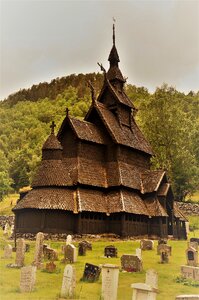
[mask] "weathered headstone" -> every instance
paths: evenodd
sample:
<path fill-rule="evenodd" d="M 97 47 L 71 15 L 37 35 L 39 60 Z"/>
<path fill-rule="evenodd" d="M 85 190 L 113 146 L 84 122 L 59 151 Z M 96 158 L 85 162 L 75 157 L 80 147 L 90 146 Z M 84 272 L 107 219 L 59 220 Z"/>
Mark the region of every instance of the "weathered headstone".
<path fill-rule="evenodd" d="M 129 272 L 138 272 L 142 271 L 143 267 L 142 265 L 142 261 L 138 256 L 134 255 L 130 255 L 124 254 L 121 258 L 121 262 L 122 270 Z"/>
<path fill-rule="evenodd" d="M 92 250 L 92 244 L 89 242 L 85 240 L 81 242 L 84 243 L 86 247 L 87 250 Z"/>
<path fill-rule="evenodd" d="M 18 240 L 17 238 L 16 249 L 16 257 L 15 264 L 19 267 L 23 267 L 24 263 L 25 255 L 26 246 L 25 245 L 25 240 L 23 238 L 19 238 Z"/>
<path fill-rule="evenodd" d="M 174 299 L 179 300 L 199 300 L 199 294 L 195 295 L 197 294 L 193 295 L 194 294 L 190 295 L 180 295 L 176 296 L 176 298 Z"/>
<path fill-rule="evenodd" d="M 157 247 L 157 254 L 160 255 L 162 251 L 167 252 L 168 252 L 168 253 L 171 257 L 172 247 L 166 244 L 159 244 Z"/>
<path fill-rule="evenodd" d="M 199 238 L 190 238 L 190 242 L 197 242 L 199 246 Z"/>
<path fill-rule="evenodd" d="M 52 261 L 48 263 L 46 263 L 46 270 L 51 273 L 55 272 L 56 270 L 56 264 Z"/>
<path fill-rule="evenodd" d="M 61 292 L 61 297 L 66 298 L 70 298 L 74 297 L 75 290 L 76 278 L 75 274 L 75 270 L 72 265 L 66 265 L 65 269 L 64 270 L 62 285 Z"/>
<path fill-rule="evenodd" d="M 97 266 L 92 264 L 86 263 L 85 266 L 82 280 L 85 280 L 90 282 L 94 282 L 98 280 L 101 272 L 101 268 Z"/>
<path fill-rule="evenodd" d="M 77 250 L 75 246 L 71 244 L 69 244 L 65 246 L 64 251 L 64 261 L 67 261 L 71 263 L 75 263 L 77 260 Z"/>
<path fill-rule="evenodd" d="M 106 246 L 104 250 L 104 256 L 109 257 L 117 257 L 117 248 L 115 246 L 111 245 L 110 246 Z"/>
<path fill-rule="evenodd" d="M 164 250 L 160 250 L 161 263 L 168 263 L 169 261 L 169 252 L 165 249 L 166 250 L 162 249 Z"/>
<path fill-rule="evenodd" d="M 146 273 L 146 282 L 144 283 L 136 283 L 131 285 L 132 288 L 134 289 L 133 292 L 132 300 L 156 300 L 156 296 L 158 291 L 157 281 L 158 281 L 157 273 L 153 270 L 148 270 Z"/>
<path fill-rule="evenodd" d="M 12 258 L 12 246 L 9 244 L 5 246 L 4 251 L 4 258 L 8 259 Z"/>
<path fill-rule="evenodd" d="M 150 269 L 146 271 L 146 276 L 145 283 L 151 286 L 152 288 L 157 289 L 158 289 L 158 274 L 155 270 L 151 269 Z"/>
<path fill-rule="evenodd" d="M 191 266 L 195 266 L 195 268 L 198 264 L 198 253 L 194 248 L 189 246 L 187 250 L 186 249 L 187 265 Z"/>
<path fill-rule="evenodd" d="M 37 267 L 38 268 L 42 268 L 43 266 L 42 260 L 43 258 L 43 248 L 44 234 L 42 232 L 38 232 L 40 233 L 37 233 L 36 238 L 36 243 L 34 259 L 33 265 Z"/>
<path fill-rule="evenodd" d="M 117 300 L 118 279 L 119 275 L 119 267 L 115 265 L 110 264 L 106 264 L 102 266 L 102 299 L 105 300 Z"/>
<path fill-rule="evenodd" d="M 186 266 L 185 265 L 181 266 L 181 271 L 182 277 L 189 279 L 198 280 L 199 280 L 199 267 L 190 266 Z"/>
<path fill-rule="evenodd" d="M 189 242 L 188 245 L 188 247 L 191 247 L 194 248 L 197 252 L 199 247 L 197 242 Z"/>
<path fill-rule="evenodd" d="M 43 247 L 44 251 L 43 249 L 44 259 L 47 259 L 53 261 L 58 260 L 58 252 L 55 250 L 49 247 Z"/>
<path fill-rule="evenodd" d="M 136 255 L 141 261 L 142 257 L 142 250 L 140 248 L 136 248 Z"/>
<path fill-rule="evenodd" d="M 78 245 L 78 255 L 81 256 L 85 256 L 86 255 L 86 251 L 87 249 L 85 243 L 80 242 Z"/>
<path fill-rule="evenodd" d="M 21 269 L 20 287 L 20 291 L 23 293 L 24 292 L 31 292 L 33 289 L 35 284 L 36 278 L 36 266 L 26 266 Z"/>
<path fill-rule="evenodd" d="M 67 235 L 66 244 L 67 245 L 72 243 L 72 236 L 71 235 Z"/>
<path fill-rule="evenodd" d="M 143 250 L 153 250 L 154 246 L 154 242 L 151 240 L 144 240 L 146 239 L 140 241 L 140 248 Z"/>

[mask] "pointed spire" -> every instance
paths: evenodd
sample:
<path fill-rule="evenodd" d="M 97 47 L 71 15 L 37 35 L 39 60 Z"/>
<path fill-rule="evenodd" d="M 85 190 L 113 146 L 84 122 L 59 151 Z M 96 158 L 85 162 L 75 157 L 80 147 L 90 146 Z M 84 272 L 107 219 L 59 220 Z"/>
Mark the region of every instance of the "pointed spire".
<path fill-rule="evenodd" d="M 118 80 L 123 83 L 125 82 L 125 81 L 121 72 L 118 66 L 118 64 L 120 61 L 119 57 L 115 44 L 115 25 L 113 22 L 113 45 L 111 51 L 109 55 L 108 60 L 110 63 L 110 67 L 107 74 L 107 78 L 111 81 L 114 80 Z M 115 19 L 113 19 L 114 21 L 115 23 Z"/>
<path fill-rule="evenodd" d="M 50 126 L 51 130 L 51 134 L 54 134 L 54 130 L 56 126 L 55 122 L 53 120 Z"/>

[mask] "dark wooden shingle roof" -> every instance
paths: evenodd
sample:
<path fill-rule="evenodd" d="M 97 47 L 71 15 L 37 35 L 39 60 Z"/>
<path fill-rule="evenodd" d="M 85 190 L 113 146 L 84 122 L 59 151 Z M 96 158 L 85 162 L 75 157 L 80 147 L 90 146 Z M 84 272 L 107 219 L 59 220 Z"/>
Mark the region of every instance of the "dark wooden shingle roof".
<path fill-rule="evenodd" d="M 62 150 L 62 146 L 61 145 L 54 134 L 50 134 L 49 136 L 43 145 L 42 149 L 45 150 Z"/>
<path fill-rule="evenodd" d="M 141 175 L 142 187 L 141 191 L 143 194 L 152 192 L 157 191 L 159 187 L 164 175 L 165 175 L 165 171 L 161 170 L 151 171 L 153 170 L 147 170 L 146 172 L 142 172 Z"/>

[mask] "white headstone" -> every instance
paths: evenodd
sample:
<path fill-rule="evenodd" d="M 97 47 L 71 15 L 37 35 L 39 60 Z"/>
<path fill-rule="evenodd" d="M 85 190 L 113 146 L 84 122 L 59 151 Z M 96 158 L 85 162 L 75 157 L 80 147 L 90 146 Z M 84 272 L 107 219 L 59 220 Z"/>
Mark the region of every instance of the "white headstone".
<path fill-rule="evenodd" d="M 42 232 L 38 232 L 40 233 L 37 233 L 36 238 L 36 244 L 35 251 L 34 260 L 33 264 L 39 268 L 41 268 L 42 264 L 43 252 L 43 248 L 44 234 Z"/>
<path fill-rule="evenodd" d="M 66 298 L 70 298 L 74 296 L 75 286 L 76 280 L 75 271 L 72 265 L 66 265 L 66 266 L 64 270 L 62 285 L 61 292 L 61 297 Z"/>
<path fill-rule="evenodd" d="M 12 246 L 9 244 L 5 246 L 4 251 L 4 258 L 8 259 L 11 258 L 12 258 Z"/>
<path fill-rule="evenodd" d="M 72 236 L 71 235 L 67 235 L 66 244 L 67 245 L 72 243 Z"/>
<path fill-rule="evenodd" d="M 17 266 L 22 267 L 24 264 L 25 252 L 26 248 L 25 241 L 23 238 L 19 238 L 18 240 L 17 238 L 16 253 L 16 258 L 15 262 Z"/>
<path fill-rule="evenodd" d="M 141 261 L 142 258 L 142 252 L 141 248 L 136 248 L 136 256 L 138 256 Z"/>
<path fill-rule="evenodd" d="M 174 299 L 179 300 L 199 300 L 199 294 L 194 294 L 196 295 L 192 294 L 193 295 L 189 294 L 191 295 L 180 295 L 176 296 L 176 298 Z"/>
<path fill-rule="evenodd" d="M 146 279 L 145 283 L 152 287 L 152 288 L 157 289 L 158 289 L 158 274 L 155 270 L 151 269 L 150 269 L 146 271 Z"/>
<path fill-rule="evenodd" d="M 131 285 L 131 286 L 133 289 L 133 291 L 132 300 L 156 300 L 156 298 L 157 292 L 153 290 L 154 289 L 145 283 L 136 283 Z"/>
<path fill-rule="evenodd" d="M 105 300 L 117 300 L 118 279 L 119 275 L 119 267 L 115 265 L 110 264 L 106 264 L 102 266 L 102 299 Z"/>
<path fill-rule="evenodd" d="M 36 266 L 26 266 L 21 269 L 20 287 L 20 291 L 23 293 L 24 292 L 31 292 L 33 289 L 35 284 L 36 278 Z"/>

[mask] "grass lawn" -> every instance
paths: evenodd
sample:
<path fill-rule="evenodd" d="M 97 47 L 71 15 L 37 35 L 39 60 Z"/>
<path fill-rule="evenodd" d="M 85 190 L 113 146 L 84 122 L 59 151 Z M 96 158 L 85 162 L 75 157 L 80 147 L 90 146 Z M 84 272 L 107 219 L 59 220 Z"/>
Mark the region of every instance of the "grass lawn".
<path fill-rule="evenodd" d="M 142 254 L 144 271 L 139 273 L 127 273 L 119 272 L 118 300 L 130 300 L 132 296 L 132 290 L 130 286 L 133 283 L 145 281 L 145 270 L 152 268 L 158 272 L 159 277 L 158 281 L 159 289 L 157 300 L 170 300 L 175 299 L 175 296 L 181 294 L 195 294 L 199 293 L 199 288 L 191 286 L 186 286 L 181 283 L 176 283 L 175 279 L 180 273 L 180 265 L 186 264 L 185 251 L 187 245 L 187 241 L 169 241 L 168 244 L 172 246 L 172 255 L 169 264 L 159 264 L 160 257 L 156 253 L 157 240 L 155 243 L 155 249 L 151 251 L 143 251 Z M 20 269 L 10 269 L 5 266 L 9 263 L 14 263 L 16 253 L 13 253 L 13 259 L 3 259 L 3 248 L 9 241 L 13 246 L 13 242 L 6 239 L 0 229 L 0 300 L 10 300 L 21 299 L 30 300 L 57 299 L 61 288 L 64 265 L 59 261 L 64 257 L 61 253 L 61 246 L 64 242 L 45 241 L 52 247 L 58 250 L 59 254 L 59 259 L 56 263 L 59 272 L 53 274 L 44 272 L 37 270 L 35 290 L 31 293 L 22 294 L 19 290 L 20 274 Z M 120 257 L 124 254 L 135 254 L 135 249 L 139 247 L 139 241 L 101 241 L 92 242 L 93 250 L 87 252 L 86 256 L 78 257 L 78 261 L 74 265 L 77 277 L 76 294 L 76 299 L 95 300 L 100 299 L 101 283 L 101 275 L 98 282 L 92 283 L 81 282 L 80 279 L 83 273 L 85 261 L 96 265 L 110 263 L 115 264 L 120 266 Z M 118 249 L 118 258 L 104 258 L 103 253 L 104 247 L 113 243 Z M 26 241 L 30 244 L 30 252 L 26 253 L 25 260 L 25 264 L 28 265 L 33 261 L 35 242 Z M 195 233 L 197 237 L 199 234 L 198 229 Z M 78 243 L 74 242 L 75 246 Z"/>

